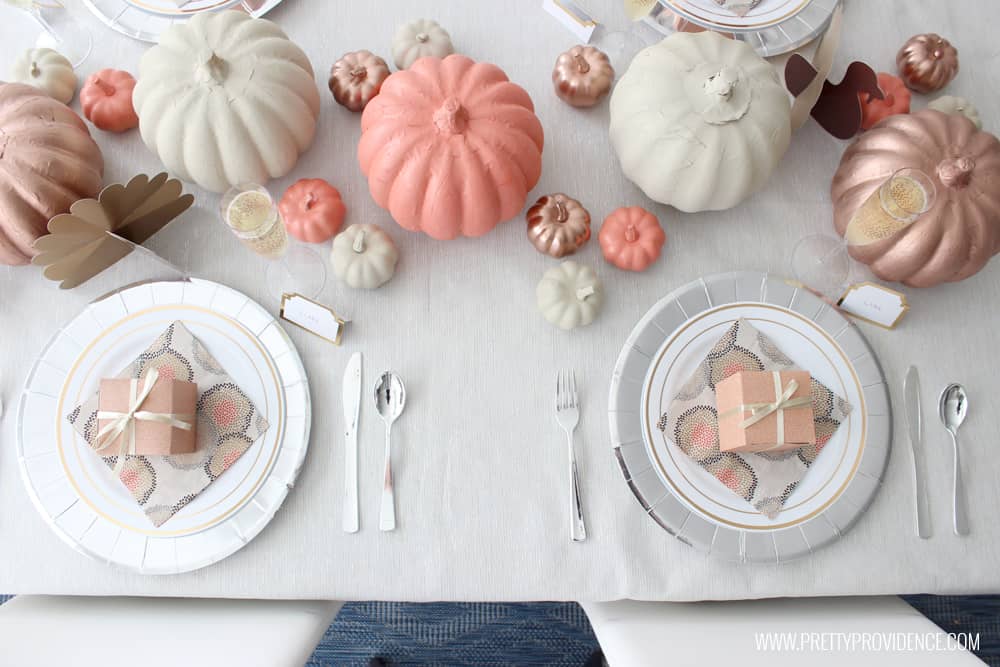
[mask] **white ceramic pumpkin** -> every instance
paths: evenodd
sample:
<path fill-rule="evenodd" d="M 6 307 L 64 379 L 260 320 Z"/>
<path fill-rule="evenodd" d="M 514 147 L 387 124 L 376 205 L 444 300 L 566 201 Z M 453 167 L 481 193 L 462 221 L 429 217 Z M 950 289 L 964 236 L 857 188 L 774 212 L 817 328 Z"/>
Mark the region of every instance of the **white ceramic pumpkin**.
<path fill-rule="evenodd" d="M 594 270 L 571 260 L 547 270 L 536 289 L 536 300 L 538 308 L 547 321 L 564 330 L 568 330 L 587 325 L 595 320 L 603 305 L 604 295 L 603 287 Z"/>
<path fill-rule="evenodd" d="M 335 274 L 350 287 L 365 289 L 377 288 L 389 281 L 394 274 L 399 255 L 395 244 L 390 236 L 376 225 L 356 223 L 350 226 L 334 238 L 331 253 L 331 261 Z"/>
<path fill-rule="evenodd" d="M 264 19 L 254 19 L 242 12 L 232 10 L 197 14 L 186 22 L 175 24 L 162 33 L 159 42 L 142 56 L 133 99 L 143 140 L 173 174 L 215 192 L 222 192 L 234 185 L 247 182 L 262 183 L 287 174 L 314 138 L 321 100 L 309 60 L 300 48 L 291 42 L 277 25 Z"/>
<path fill-rule="evenodd" d="M 31 85 L 64 104 L 68 104 L 73 99 L 78 81 L 70 61 L 58 52 L 48 48 L 37 48 L 24 51 L 14 62 L 10 75 L 11 81 Z"/>
<path fill-rule="evenodd" d="M 982 129 L 982 123 L 980 115 L 977 108 L 968 100 L 961 97 L 945 95 L 937 98 L 929 103 L 926 107 L 948 114 L 958 114 L 964 116 L 974 123 L 977 129 Z"/>
<path fill-rule="evenodd" d="M 723 210 L 737 205 L 764 185 L 789 146 L 791 134 L 789 97 L 773 66 L 756 54 L 747 43 L 724 38 L 712 31 L 697 33 L 677 33 L 640 52 L 616 86 L 610 102 L 610 136 L 625 175 L 654 200 L 686 211 Z"/>
<path fill-rule="evenodd" d="M 407 68 L 420 58 L 428 56 L 442 58 L 455 52 L 449 33 L 436 22 L 428 19 L 419 19 L 399 27 L 394 37 L 392 47 L 394 63 L 397 68 L 401 70 Z"/>

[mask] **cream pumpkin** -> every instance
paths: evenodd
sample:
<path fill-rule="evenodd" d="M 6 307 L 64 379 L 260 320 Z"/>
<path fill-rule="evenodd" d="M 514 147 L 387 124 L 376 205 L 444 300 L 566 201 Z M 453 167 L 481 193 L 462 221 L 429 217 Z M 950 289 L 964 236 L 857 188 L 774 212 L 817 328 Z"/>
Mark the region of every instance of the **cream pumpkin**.
<path fill-rule="evenodd" d="M 264 183 L 288 173 L 313 140 L 321 102 L 310 62 L 302 50 L 290 41 L 278 26 L 264 19 L 254 19 L 242 12 L 230 10 L 197 14 L 185 23 L 175 24 L 162 33 L 159 43 L 143 55 L 133 98 L 143 140 L 174 175 L 219 193 L 244 182 Z"/>
<path fill-rule="evenodd" d="M 35 48 L 24 51 L 15 61 L 11 70 L 11 82 L 23 83 L 36 87 L 63 104 L 68 104 L 73 99 L 78 81 L 70 61 L 61 54 L 49 48 Z"/>
<path fill-rule="evenodd" d="M 791 134 L 789 97 L 773 66 L 755 53 L 748 43 L 726 39 L 713 32 L 677 33 L 640 52 L 616 86 L 610 102 L 610 136 L 624 173 L 652 199 L 686 211 L 718 210 L 732 208 L 764 186 L 787 149 Z"/>
<path fill-rule="evenodd" d="M 348 286 L 360 289 L 375 289 L 389 281 L 394 275 L 399 254 L 395 244 L 390 236 L 376 225 L 358 223 L 350 226 L 334 238 L 331 253 L 331 263 L 336 275 Z"/>
<path fill-rule="evenodd" d="M 543 130 L 527 91 L 510 82 L 502 70 L 493 64 L 477 63 L 465 56 L 453 55 L 443 59 L 422 58 L 409 69 L 392 74 L 363 112 L 358 155 L 362 172 L 367 176 L 372 197 L 405 229 L 424 232 L 437 239 L 484 235 L 500 222 L 517 216 L 524 207 L 528 193 L 540 180 Z"/>
<path fill-rule="evenodd" d="M 450 36 L 447 31 L 436 22 L 428 19 L 419 19 L 399 27 L 393 39 L 392 49 L 395 67 L 401 70 L 409 67 L 420 58 L 427 57 L 443 58 L 455 52 Z"/>
<path fill-rule="evenodd" d="M 536 289 L 536 305 L 546 320 L 563 330 L 569 330 L 592 323 L 598 315 L 603 305 L 604 295 L 603 287 L 594 270 L 574 261 L 570 260 L 548 269 Z"/>
<path fill-rule="evenodd" d="M 0 84 L 0 154 L 5 169 L 0 169 L 0 264 L 25 264 L 35 253 L 32 243 L 46 232 L 47 222 L 56 215 L 68 211 L 71 204 L 80 199 L 96 197 L 101 187 L 103 172 L 103 159 L 100 149 L 91 137 L 84 122 L 71 109 L 34 87 L 17 83 Z"/>

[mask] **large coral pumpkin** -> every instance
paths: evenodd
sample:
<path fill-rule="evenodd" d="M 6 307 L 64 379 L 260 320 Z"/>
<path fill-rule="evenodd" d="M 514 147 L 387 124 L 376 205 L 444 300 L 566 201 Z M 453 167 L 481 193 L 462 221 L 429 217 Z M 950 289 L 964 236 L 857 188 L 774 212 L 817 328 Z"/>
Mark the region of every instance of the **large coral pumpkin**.
<path fill-rule="evenodd" d="M 437 239 L 484 235 L 502 221 L 515 217 L 523 209 L 528 193 L 540 179 L 543 130 L 527 91 L 510 81 L 500 68 L 456 54 L 442 59 L 429 57 L 420 59 L 408 69 L 392 74 L 364 111 L 358 155 L 362 172 L 368 177 L 370 191 L 377 204 L 387 209 L 401 226 L 412 231 L 422 231 Z"/>
<path fill-rule="evenodd" d="M 71 204 L 80 199 L 96 196 L 100 189 L 103 173 L 103 158 L 100 150 L 91 137 L 84 122 L 67 106 L 53 99 L 38 89 L 24 84 L 0 82 L 0 264 L 14 265 L 26 263 L 35 253 L 32 243 L 45 233 L 49 219 L 68 210 Z"/>
<path fill-rule="evenodd" d="M 843 236 L 854 213 L 895 171 L 905 167 L 920 169 L 934 180 L 936 195 L 932 208 L 906 228 L 887 238 L 862 245 L 850 245 L 850 255 L 870 267 L 874 274 L 884 280 L 899 281 L 913 287 L 926 287 L 970 277 L 983 268 L 992 256 L 1000 251 L 1000 142 L 994 135 L 980 131 L 967 117 L 926 109 L 912 114 L 891 116 L 864 134 L 847 149 L 832 182 L 835 228 Z"/>

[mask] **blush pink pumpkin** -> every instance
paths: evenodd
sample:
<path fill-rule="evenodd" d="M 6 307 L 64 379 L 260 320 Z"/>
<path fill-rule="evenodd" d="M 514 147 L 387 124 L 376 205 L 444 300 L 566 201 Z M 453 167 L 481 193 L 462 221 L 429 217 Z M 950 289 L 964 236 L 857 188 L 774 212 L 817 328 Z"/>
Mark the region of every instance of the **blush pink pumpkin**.
<path fill-rule="evenodd" d="M 312 243 L 321 243 L 331 238 L 340 231 L 346 212 L 346 208 L 337 189 L 322 179 L 301 179 L 287 189 L 278 204 L 279 211 L 287 231 L 296 238 L 302 241 Z"/>
<path fill-rule="evenodd" d="M 459 54 L 443 58 L 421 58 L 407 69 L 391 74 L 362 114 L 358 156 L 362 172 L 367 176 L 371 195 L 405 229 L 424 232 L 435 239 L 485 235 L 502 221 L 518 216 L 525 204 L 527 195 L 540 179 L 543 130 L 527 91 L 510 81 L 502 70 L 493 64 L 476 62 Z"/>
<path fill-rule="evenodd" d="M 88 77 L 80 91 L 79 97 L 83 113 L 95 126 L 102 130 L 114 132 L 123 132 L 139 126 L 139 120 L 133 106 L 132 96 L 136 81 L 130 73 L 120 70 L 104 69 L 94 73 Z"/>
<path fill-rule="evenodd" d="M 599 243 L 606 260 L 620 269 L 639 272 L 643 271 L 656 261 L 666 240 L 666 236 L 655 216 L 640 206 L 618 208 L 605 219 L 599 233 Z"/>

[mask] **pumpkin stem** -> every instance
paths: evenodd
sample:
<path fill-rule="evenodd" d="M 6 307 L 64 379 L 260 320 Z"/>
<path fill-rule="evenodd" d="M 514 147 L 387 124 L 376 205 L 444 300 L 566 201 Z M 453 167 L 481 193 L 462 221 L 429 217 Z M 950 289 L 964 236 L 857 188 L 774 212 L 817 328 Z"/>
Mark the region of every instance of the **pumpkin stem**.
<path fill-rule="evenodd" d="M 308 192 L 306 198 L 304 206 L 305 210 L 308 211 L 312 208 L 316 200 L 316 195 L 312 192 Z"/>
<path fill-rule="evenodd" d="M 350 71 L 350 75 L 354 83 L 359 83 L 363 81 L 367 78 L 367 68 L 363 66 L 359 65 L 354 68 Z"/>
<path fill-rule="evenodd" d="M 103 94 L 108 97 L 112 97 L 115 93 L 115 87 L 111 84 L 104 80 L 99 77 L 95 77 L 93 81 L 93 85 L 100 89 Z"/>
<path fill-rule="evenodd" d="M 584 74 L 589 72 L 591 68 L 588 62 L 583 56 L 579 54 L 575 54 L 574 59 L 578 72 Z"/>
<path fill-rule="evenodd" d="M 638 231 L 634 225 L 630 223 L 626 226 L 624 237 L 629 243 L 633 243 L 637 241 L 639 237 Z"/>
<path fill-rule="evenodd" d="M 704 87 L 706 92 L 710 94 L 726 100 L 730 99 L 738 80 L 736 72 L 729 68 L 723 68 L 718 72 L 708 77 Z"/>
<path fill-rule="evenodd" d="M 366 247 L 365 241 L 366 231 L 362 229 L 355 238 L 352 248 L 354 252 L 360 254 L 364 252 Z"/>
<path fill-rule="evenodd" d="M 972 174 L 975 168 L 975 160 L 969 157 L 959 157 L 943 160 L 937 167 L 936 172 L 939 179 L 944 186 L 951 188 L 960 189 L 965 187 L 970 183 Z"/>
<path fill-rule="evenodd" d="M 568 219 L 568 211 L 564 203 L 561 200 L 557 199 L 555 200 L 556 216 L 556 222 L 566 222 Z"/>
<path fill-rule="evenodd" d="M 227 62 L 216 54 L 210 51 L 207 56 L 203 56 L 201 64 L 197 65 L 196 76 L 200 82 L 213 82 L 219 84 L 223 83 L 227 78 L 229 71 L 229 66 Z"/>
<path fill-rule="evenodd" d="M 583 301 L 589 297 L 595 294 L 595 290 L 593 285 L 588 285 L 581 287 L 576 290 L 576 296 L 578 300 Z"/>
<path fill-rule="evenodd" d="M 464 130 L 467 122 L 467 112 L 458 100 L 454 97 L 450 97 L 445 100 L 443 105 L 434 113 L 433 118 L 434 123 L 440 132 L 451 135 L 458 134 Z"/>
<path fill-rule="evenodd" d="M 415 37 L 416 41 L 420 43 L 425 43 L 429 41 L 430 37 L 427 33 L 418 33 Z"/>
<path fill-rule="evenodd" d="M 41 70 L 37 62 L 38 61 L 31 61 L 30 74 L 31 78 L 38 78 L 41 74 Z"/>

